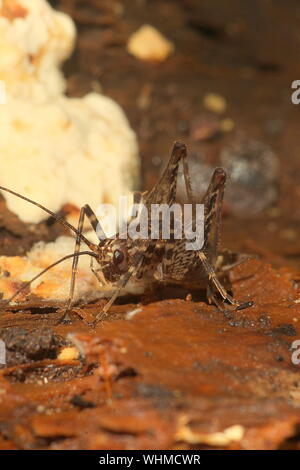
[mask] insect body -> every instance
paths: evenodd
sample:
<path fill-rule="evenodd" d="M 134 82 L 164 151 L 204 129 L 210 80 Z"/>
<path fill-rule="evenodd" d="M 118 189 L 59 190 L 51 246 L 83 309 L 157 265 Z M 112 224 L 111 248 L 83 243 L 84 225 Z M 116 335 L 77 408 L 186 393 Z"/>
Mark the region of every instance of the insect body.
<path fill-rule="evenodd" d="M 185 239 L 175 239 L 173 235 L 167 241 L 161 237 L 153 239 L 123 237 L 119 231 L 114 238 L 107 238 L 96 216 L 90 207 L 86 204 L 81 210 L 77 228 L 41 205 L 9 189 L 0 186 L 0 190 L 7 191 L 42 209 L 59 222 L 70 229 L 76 236 L 74 253 L 64 257 L 47 268 L 16 292 L 10 301 L 32 282 L 51 268 L 68 258 L 73 258 L 70 292 L 66 308 L 66 314 L 72 306 L 76 277 L 79 256 L 86 255 L 91 256 L 91 269 L 101 285 L 113 285 L 115 291 L 95 320 L 95 324 L 105 315 L 129 280 L 138 280 L 142 283 L 147 277 L 147 282 L 161 281 L 166 282 L 176 282 L 184 284 L 191 278 L 200 284 L 204 281 L 207 286 L 209 301 L 215 303 L 219 308 L 223 308 L 216 296 L 230 304 L 235 308 L 245 308 L 248 304 L 241 305 L 228 294 L 218 278 L 216 270 L 220 271 L 220 256 L 219 249 L 221 218 L 221 212 L 226 176 L 224 171 L 220 168 L 215 170 L 203 201 L 204 207 L 204 243 L 200 250 L 190 251 L 185 250 Z M 176 141 L 167 166 L 159 181 L 150 191 L 142 193 L 134 192 L 134 202 L 136 206 L 145 208 L 150 214 L 153 204 L 172 206 L 176 197 L 177 179 L 179 164 L 183 164 L 185 183 L 188 201 L 194 203 L 188 170 L 186 146 L 182 143 Z M 87 217 L 93 229 L 99 237 L 99 244 L 93 244 L 82 234 L 85 217 Z M 80 251 L 81 241 L 88 245 L 89 251 Z M 137 226 L 142 222 L 137 214 L 134 220 Z M 149 217 L 148 224 L 151 229 L 151 221 Z"/>

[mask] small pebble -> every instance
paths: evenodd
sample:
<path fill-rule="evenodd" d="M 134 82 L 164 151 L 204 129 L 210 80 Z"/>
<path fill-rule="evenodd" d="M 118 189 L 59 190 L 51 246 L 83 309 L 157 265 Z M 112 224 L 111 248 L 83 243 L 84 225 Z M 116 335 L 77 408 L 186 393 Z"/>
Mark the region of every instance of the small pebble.
<path fill-rule="evenodd" d="M 44 413 L 46 411 L 46 407 L 43 405 L 38 405 L 36 409 L 37 412 L 40 413 Z"/>
<path fill-rule="evenodd" d="M 135 316 L 143 310 L 141 308 L 137 308 L 135 309 L 130 311 L 126 313 L 126 317 L 125 315 L 126 320 L 131 320 Z"/>
<path fill-rule="evenodd" d="M 235 123 L 232 119 L 228 118 L 226 118 L 222 120 L 220 124 L 220 129 L 221 127 L 222 132 L 231 132 L 235 127 Z"/>
<path fill-rule="evenodd" d="M 204 96 L 203 103 L 203 105 L 207 110 L 220 114 L 224 113 L 227 107 L 227 103 L 225 98 L 223 96 L 216 93 L 209 93 Z"/>
<path fill-rule="evenodd" d="M 165 61 L 174 50 L 174 44 L 166 38 L 155 28 L 147 24 L 143 25 L 143 26 L 130 36 L 127 45 L 127 51 L 138 59 L 146 61 L 150 61 L 161 62 Z"/>

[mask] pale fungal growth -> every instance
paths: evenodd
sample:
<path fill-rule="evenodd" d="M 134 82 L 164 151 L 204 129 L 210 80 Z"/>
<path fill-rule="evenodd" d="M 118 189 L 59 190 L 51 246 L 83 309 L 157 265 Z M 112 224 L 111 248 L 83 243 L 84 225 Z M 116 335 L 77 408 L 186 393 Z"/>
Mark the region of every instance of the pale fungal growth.
<path fill-rule="evenodd" d="M 165 61 L 174 50 L 174 46 L 172 42 L 167 39 L 155 28 L 149 25 L 145 24 L 134 33 L 130 37 L 127 44 L 127 51 L 131 54 L 137 58 L 141 60 L 148 61 L 160 62 Z"/>
<path fill-rule="evenodd" d="M 122 109 L 111 99 L 96 93 L 91 93 L 80 99 L 69 98 L 62 94 L 65 87 L 65 80 L 59 69 L 60 64 L 71 54 L 75 37 L 75 28 L 71 18 L 64 14 L 54 11 L 45 0 L 0 0 L 0 78 L 3 82 L 7 93 L 6 104 L 0 105 L 0 184 L 42 204 L 56 213 L 66 204 L 71 204 L 79 208 L 87 203 L 96 211 L 101 203 L 116 204 L 120 195 L 126 195 L 137 186 L 139 170 L 138 152 L 136 138 Z M 3 193 L 9 208 L 25 222 L 37 223 L 48 217 L 43 211 L 7 193 Z"/>
<path fill-rule="evenodd" d="M 0 108 L 0 134 L 0 177 L 1 185 L 12 189 L 42 204 L 54 212 L 59 211 L 64 204 L 70 203 L 79 208 L 88 202 L 95 211 L 100 203 L 117 204 L 119 196 L 125 195 L 137 184 L 138 174 L 137 145 L 134 133 L 129 127 L 126 117 L 118 105 L 110 99 L 102 95 L 92 93 L 81 99 L 72 99 L 61 97 L 54 101 L 41 104 L 32 102 L 10 99 L 8 104 Z M 10 194 L 4 193 L 9 209 L 16 213 L 23 222 L 36 223 L 48 217 L 42 210 Z"/>
<path fill-rule="evenodd" d="M 39 242 L 27 253 L 26 257 L 22 257 L 16 256 L 12 257 L 0 256 L 0 291 L 3 296 L 3 300 L 9 299 L 21 287 L 44 269 L 64 256 L 73 253 L 74 249 L 74 238 L 66 236 L 61 236 L 54 242 L 47 243 Z M 56 302 L 64 302 L 68 300 L 71 275 L 72 258 L 63 262 L 50 270 L 31 284 L 29 289 L 22 291 L 15 300 L 14 303 L 24 302 L 31 295 L 46 300 Z M 114 285 L 100 286 L 96 277 L 92 272 L 90 268 L 90 262 L 91 258 L 88 256 L 81 256 L 79 260 L 79 266 L 75 291 L 75 300 L 91 301 L 103 297 L 110 297 L 114 291 Z M 141 294 L 144 290 L 144 286 L 136 282 L 130 281 L 123 290 L 120 295 L 129 293 L 134 294 Z M 100 268 L 96 261 L 94 261 L 94 269 Z M 88 249 L 83 243 L 82 250 Z"/>
<path fill-rule="evenodd" d="M 200 432 L 192 430 L 189 424 L 189 418 L 186 416 L 181 416 L 178 423 L 178 427 L 176 432 L 175 439 L 179 442 L 185 442 L 192 445 L 205 444 L 211 446 L 220 447 L 224 447 L 229 445 L 234 442 L 238 442 L 242 440 L 244 436 L 245 430 L 243 426 L 237 424 L 229 427 L 221 431 L 209 433 Z"/>
<path fill-rule="evenodd" d="M 0 0 L 0 79 L 6 83 L 9 94 L 14 97 L 21 98 L 39 100 L 57 96 L 65 90 L 65 80 L 59 68 L 60 64 L 69 57 L 73 49 L 76 33 L 74 23 L 66 14 L 54 11 L 45 0 Z"/>
<path fill-rule="evenodd" d="M 64 347 L 60 352 L 58 356 L 57 355 L 57 359 L 63 362 L 67 362 L 76 360 L 79 358 L 80 354 L 78 350 L 74 347 Z"/>

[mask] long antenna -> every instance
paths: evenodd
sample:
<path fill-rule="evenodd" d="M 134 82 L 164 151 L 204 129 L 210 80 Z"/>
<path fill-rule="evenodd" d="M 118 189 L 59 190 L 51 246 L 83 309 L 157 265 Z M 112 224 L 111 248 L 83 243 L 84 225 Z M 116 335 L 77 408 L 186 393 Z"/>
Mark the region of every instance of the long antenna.
<path fill-rule="evenodd" d="M 81 238 L 81 239 L 91 250 L 95 250 L 97 246 L 92 243 L 81 233 L 73 226 L 62 217 L 57 215 L 42 205 L 20 194 L 5 187 L 1 186 L 0 185 L 0 190 L 2 190 L 12 194 L 38 207 L 47 213 L 57 221 L 68 228 Z"/>
<path fill-rule="evenodd" d="M 8 299 L 6 301 L 8 304 L 21 292 L 25 289 L 33 282 L 48 271 L 57 265 L 66 260 L 72 258 L 83 255 L 89 255 L 95 258 L 99 258 L 98 257 L 95 253 L 87 251 L 82 251 L 84 252 L 75 253 L 68 255 L 67 255 L 50 265 L 34 277 L 29 281 L 25 283 L 22 287 L 15 292 L 13 296 L 12 296 Z"/>

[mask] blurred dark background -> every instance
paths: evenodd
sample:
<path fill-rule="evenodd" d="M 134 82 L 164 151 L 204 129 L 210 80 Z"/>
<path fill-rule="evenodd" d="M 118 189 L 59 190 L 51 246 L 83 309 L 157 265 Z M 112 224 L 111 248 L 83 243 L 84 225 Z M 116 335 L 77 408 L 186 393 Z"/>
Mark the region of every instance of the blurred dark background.
<path fill-rule="evenodd" d="M 226 166 L 230 179 L 227 185 L 227 196 L 224 213 L 224 243 L 227 247 L 259 253 L 276 263 L 284 258 L 286 263 L 298 265 L 300 253 L 299 231 L 300 221 L 300 151 L 299 125 L 300 107 L 291 103 L 291 83 L 300 77 L 300 3 L 296 0 L 57 0 L 51 2 L 53 6 L 70 14 L 78 26 L 78 41 L 76 51 L 64 68 L 68 78 L 68 95 L 81 96 L 92 90 L 100 91 L 116 100 L 124 109 L 138 138 L 142 163 L 142 187 L 147 190 L 155 182 L 167 158 L 174 139 L 181 139 L 188 144 L 195 191 L 201 195 L 213 168 L 218 165 Z M 146 23 L 155 27 L 175 44 L 175 52 L 165 61 L 157 64 L 141 61 L 127 53 L 126 44 L 131 34 Z M 221 113 L 212 112 L 204 106 L 205 97 L 212 92 L 225 99 L 225 110 Z"/>

